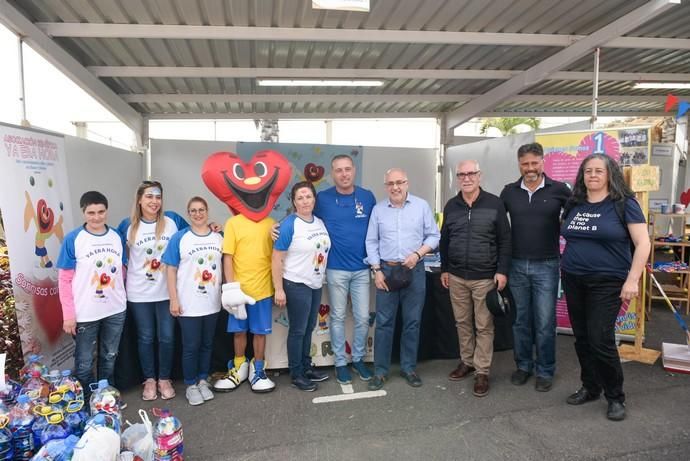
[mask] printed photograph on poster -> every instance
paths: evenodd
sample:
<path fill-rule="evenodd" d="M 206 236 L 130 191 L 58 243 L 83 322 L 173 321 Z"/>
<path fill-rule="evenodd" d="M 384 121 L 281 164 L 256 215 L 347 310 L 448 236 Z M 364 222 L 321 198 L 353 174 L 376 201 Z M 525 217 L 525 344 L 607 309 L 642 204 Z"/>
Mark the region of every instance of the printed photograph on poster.
<path fill-rule="evenodd" d="M 63 138 L 42 132 L 0 125 L 4 155 L 0 155 L 0 162 L 5 182 L 0 190 L 0 206 L 2 210 L 10 260 L 10 269 L 16 304 L 16 313 L 23 354 L 41 354 L 45 363 L 52 367 L 59 368 L 71 367 L 73 340 L 62 332 L 62 315 L 57 286 L 57 270 L 55 266 L 65 232 L 73 227 L 67 177 Z"/>

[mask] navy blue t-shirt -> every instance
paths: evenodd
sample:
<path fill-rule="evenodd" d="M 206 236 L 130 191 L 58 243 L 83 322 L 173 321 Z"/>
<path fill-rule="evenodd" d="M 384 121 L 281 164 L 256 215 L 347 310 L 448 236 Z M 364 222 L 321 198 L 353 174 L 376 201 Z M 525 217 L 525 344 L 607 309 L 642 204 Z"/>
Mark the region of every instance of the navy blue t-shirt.
<path fill-rule="evenodd" d="M 608 275 L 626 279 L 630 268 L 632 259 L 629 233 L 616 212 L 614 203 L 609 197 L 598 203 L 582 203 L 572 208 L 564 218 L 561 228 L 561 234 L 566 240 L 566 246 L 563 254 L 561 267 L 564 271 L 576 275 Z M 625 203 L 625 222 L 629 224 L 646 222 L 639 204 L 635 199 L 627 199 Z"/>
<path fill-rule="evenodd" d="M 358 271 L 370 267 L 364 261 L 366 256 L 365 241 L 371 211 L 376 203 L 376 199 L 371 191 L 356 186 L 353 194 L 345 195 L 338 193 L 334 187 L 321 191 L 317 194 L 314 214 L 324 222 L 331 241 L 331 249 L 327 262 L 327 269 L 350 271 Z"/>

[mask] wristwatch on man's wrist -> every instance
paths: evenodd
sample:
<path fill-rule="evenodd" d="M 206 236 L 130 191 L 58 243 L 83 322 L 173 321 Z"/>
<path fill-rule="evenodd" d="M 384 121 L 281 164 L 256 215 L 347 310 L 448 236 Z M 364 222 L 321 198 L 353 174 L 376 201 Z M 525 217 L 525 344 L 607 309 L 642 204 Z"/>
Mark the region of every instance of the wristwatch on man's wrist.
<path fill-rule="evenodd" d="M 371 270 L 371 271 L 374 275 L 375 274 L 381 270 L 380 267 L 373 267 L 372 265 Z"/>

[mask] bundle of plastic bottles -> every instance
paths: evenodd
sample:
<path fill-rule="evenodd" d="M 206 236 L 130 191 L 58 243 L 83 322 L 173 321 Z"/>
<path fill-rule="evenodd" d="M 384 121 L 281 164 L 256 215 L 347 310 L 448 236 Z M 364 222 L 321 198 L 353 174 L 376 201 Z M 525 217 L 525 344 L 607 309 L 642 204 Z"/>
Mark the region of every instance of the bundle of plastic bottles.
<path fill-rule="evenodd" d="M 21 370 L 16 381 L 6 375 L 4 386 L 0 385 L 0 461 L 8 460 L 25 461 L 65 461 L 98 459 L 94 455 L 108 449 L 114 450 L 125 459 L 143 459 L 147 461 L 183 461 L 183 434 L 181 421 L 166 409 L 154 409 L 153 414 L 158 417 L 152 427 L 144 411 L 139 410 L 145 423 L 129 433 L 128 441 L 132 443 L 131 451 L 120 453 L 120 435 L 123 430 L 120 392 L 105 380 L 90 385 L 91 397 L 87 403 L 84 399 L 84 387 L 69 371 L 49 370 L 41 361 L 41 356 L 31 355 Z"/>

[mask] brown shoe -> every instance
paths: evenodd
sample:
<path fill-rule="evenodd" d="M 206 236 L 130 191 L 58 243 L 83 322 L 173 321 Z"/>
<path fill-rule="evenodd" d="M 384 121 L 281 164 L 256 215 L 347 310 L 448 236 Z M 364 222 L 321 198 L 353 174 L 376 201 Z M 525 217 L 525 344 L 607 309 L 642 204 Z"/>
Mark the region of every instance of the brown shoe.
<path fill-rule="evenodd" d="M 482 397 L 486 396 L 489 392 L 489 382 L 488 375 L 482 374 L 476 374 L 475 379 L 473 391 L 473 395 L 477 397 Z"/>
<path fill-rule="evenodd" d="M 452 381 L 459 381 L 467 377 L 467 376 L 475 371 L 474 367 L 467 366 L 465 363 L 461 362 L 456 369 L 449 374 L 448 379 Z"/>

